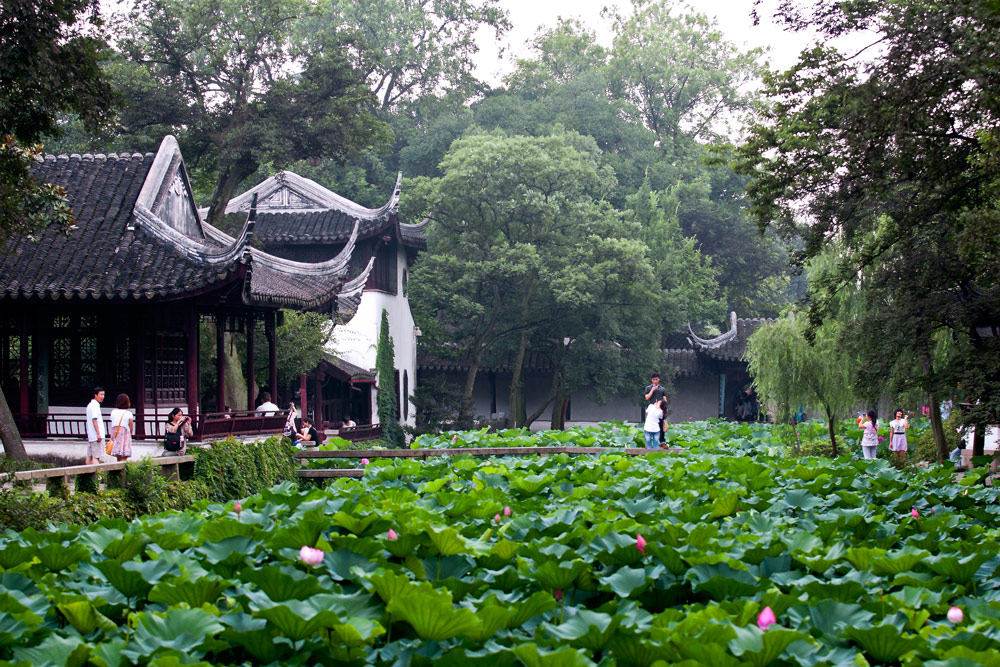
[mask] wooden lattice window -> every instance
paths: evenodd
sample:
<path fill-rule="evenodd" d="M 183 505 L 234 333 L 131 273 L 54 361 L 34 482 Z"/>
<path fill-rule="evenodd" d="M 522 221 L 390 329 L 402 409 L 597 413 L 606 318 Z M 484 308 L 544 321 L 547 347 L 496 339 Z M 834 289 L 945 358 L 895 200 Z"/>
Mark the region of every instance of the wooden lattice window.
<path fill-rule="evenodd" d="M 55 402 L 79 401 L 81 396 L 89 395 L 87 390 L 96 384 L 98 367 L 98 319 L 96 315 L 61 315 L 53 318 L 50 363 L 51 397 Z"/>
<path fill-rule="evenodd" d="M 182 332 L 158 332 L 147 337 L 144 372 L 146 399 L 152 401 L 179 402 L 187 399 L 185 364 L 185 354 L 186 338 Z M 156 395 L 152 394 L 154 385 L 156 389 Z"/>

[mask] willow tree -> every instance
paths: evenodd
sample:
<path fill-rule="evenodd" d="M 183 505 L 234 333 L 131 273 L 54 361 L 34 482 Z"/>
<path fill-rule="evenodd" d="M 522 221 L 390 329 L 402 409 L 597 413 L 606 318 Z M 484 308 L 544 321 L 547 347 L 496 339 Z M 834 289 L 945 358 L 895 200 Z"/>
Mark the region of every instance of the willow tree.
<path fill-rule="evenodd" d="M 851 379 L 857 365 L 840 342 L 839 331 L 832 325 L 814 330 L 810 341 L 807 319 L 789 314 L 775 321 L 767 323 L 758 328 L 748 340 L 746 358 L 756 391 L 764 401 L 774 405 L 776 421 L 790 421 L 796 430 L 794 415 L 798 404 L 822 411 L 826 417 L 833 456 L 839 456 L 835 424 L 836 419 L 844 415 L 855 402 Z"/>

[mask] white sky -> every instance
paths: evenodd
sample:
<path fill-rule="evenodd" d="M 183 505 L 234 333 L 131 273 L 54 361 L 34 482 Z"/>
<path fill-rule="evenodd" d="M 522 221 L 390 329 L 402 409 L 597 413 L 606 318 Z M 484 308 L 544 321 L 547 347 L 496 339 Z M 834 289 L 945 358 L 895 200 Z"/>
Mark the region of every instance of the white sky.
<path fill-rule="evenodd" d="M 501 0 L 500 5 L 508 12 L 512 28 L 497 45 L 490 30 L 480 31 L 480 53 L 477 59 L 477 75 L 496 86 L 502 76 L 512 70 L 514 59 L 529 55 L 529 50 L 525 43 L 532 38 L 541 24 L 547 27 L 555 25 L 559 17 L 576 18 L 596 30 L 600 43 L 609 46 L 611 41 L 611 25 L 600 17 L 604 6 L 617 6 L 624 15 L 631 14 L 631 3 L 627 0 Z M 798 53 L 808 44 L 809 36 L 785 32 L 771 21 L 771 10 L 777 4 L 775 0 L 765 0 L 758 9 L 761 19 L 759 26 L 753 26 L 750 14 L 754 0 L 689 0 L 689 5 L 699 12 L 716 19 L 721 30 L 731 42 L 744 49 L 762 47 L 768 50 L 772 66 L 778 69 L 786 69 L 796 62 Z M 498 55 L 501 47 L 507 49 L 502 61 Z"/>

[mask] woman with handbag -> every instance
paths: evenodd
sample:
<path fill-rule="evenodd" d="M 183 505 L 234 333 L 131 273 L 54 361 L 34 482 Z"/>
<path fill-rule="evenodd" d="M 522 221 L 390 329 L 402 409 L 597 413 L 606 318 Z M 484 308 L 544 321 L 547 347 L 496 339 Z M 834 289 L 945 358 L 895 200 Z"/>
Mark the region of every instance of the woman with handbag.
<path fill-rule="evenodd" d="M 168 415 L 165 426 L 164 455 L 183 455 L 186 450 L 186 441 L 193 436 L 193 430 L 190 424 L 190 418 L 185 416 L 180 408 L 174 408 Z"/>
<path fill-rule="evenodd" d="M 127 394 L 121 393 L 116 398 L 116 407 L 112 411 L 110 417 L 110 423 L 114 425 L 112 429 L 111 438 L 109 442 L 111 446 L 107 453 L 115 457 L 119 462 L 127 460 L 131 456 L 132 448 L 132 437 L 134 429 L 134 419 L 130 409 L 130 400 Z"/>

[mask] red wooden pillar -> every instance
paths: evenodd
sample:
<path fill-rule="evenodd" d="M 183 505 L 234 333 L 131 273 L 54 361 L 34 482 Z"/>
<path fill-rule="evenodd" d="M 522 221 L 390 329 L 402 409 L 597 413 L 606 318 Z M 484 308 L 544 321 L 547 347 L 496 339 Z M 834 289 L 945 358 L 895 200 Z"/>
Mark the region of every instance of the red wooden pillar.
<path fill-rule="evenodd" d="M 199 386 L 199 317 L 196 310 L 192 305 L 185 314 L 185 320 L 184 324 L 186 341 L 186 379 L 187 413 L 191 418 L 193 423 L 199 423 L 199 413 L 198 406 L 200 397 Z"/>
<path fill-rule="evenodd" d="M 268 340 L 269 368 L 269 383 L 272 395 L 272 401 L 281 407 L 285 407 L 288 401 L 284 404 L 279 402 L 277 370 L 277 351 L 276 328 L 276 318 L 274 310 L 267 313 L 265 328 Z"/>
<path fill-rule="evenodd" d="M 324 428 L 322 409 L 323 404 L 322 397 L 322 381 L 321 377 L 322 373 L 317 367 L 315 376 L 314 387 L 315 394 L 314 395 L 315 406 L 314 411 L 314 425 L 317 430 L 321 432 Z"/>
<path fill-rule="evenodd" d="M 300 402 L 299 407 L 300 417 L 304 417 L 307 416 L 308 401 L 307 396 L 307 376 L 303 374 L 300 377 Z"/>
<path fill-rule="evenodd" d="M 226 319 L 224 313 L 220 312 L 216 314 L 216 362 L 217 384 L 217 404 L 216 408 L 219 413 L 225 411 L 226 402 L 225 367 L 225 333 Z"/>
<path fill-rule="evenodd" d="M 135 390 L 136 404 L 136 418 L 135 428 L 137 437 L 143 437 L 147 435 L 146 424 L 146 397 L 145 374 L 145 344 L 144 329 L 142 323 L 143 317 L 134 318 L 131 334 L 134 348 L 136 386 Z"/>
<path fill-rule="evenodd" d="M 246 314 L 247 322 L 246 332 L 247 348 L 247 360 L 246 364 L 247 372 L 247 410 L 254 410 L 255 406 L 255 370 L 254 366 L 255 352 L 255 320 L 253 311 Z"/>
<path fill-rule="evenodd" d="M 20 413 L 25 414 L 30 413 L 29 406 L 29 374 L 30 366 L 28 338 L 30 333 L 27 313 L 23 310 L 20 320 L 19 342 L 20 344 L 20 365 L 19 369 L 20 387 Z"/>

